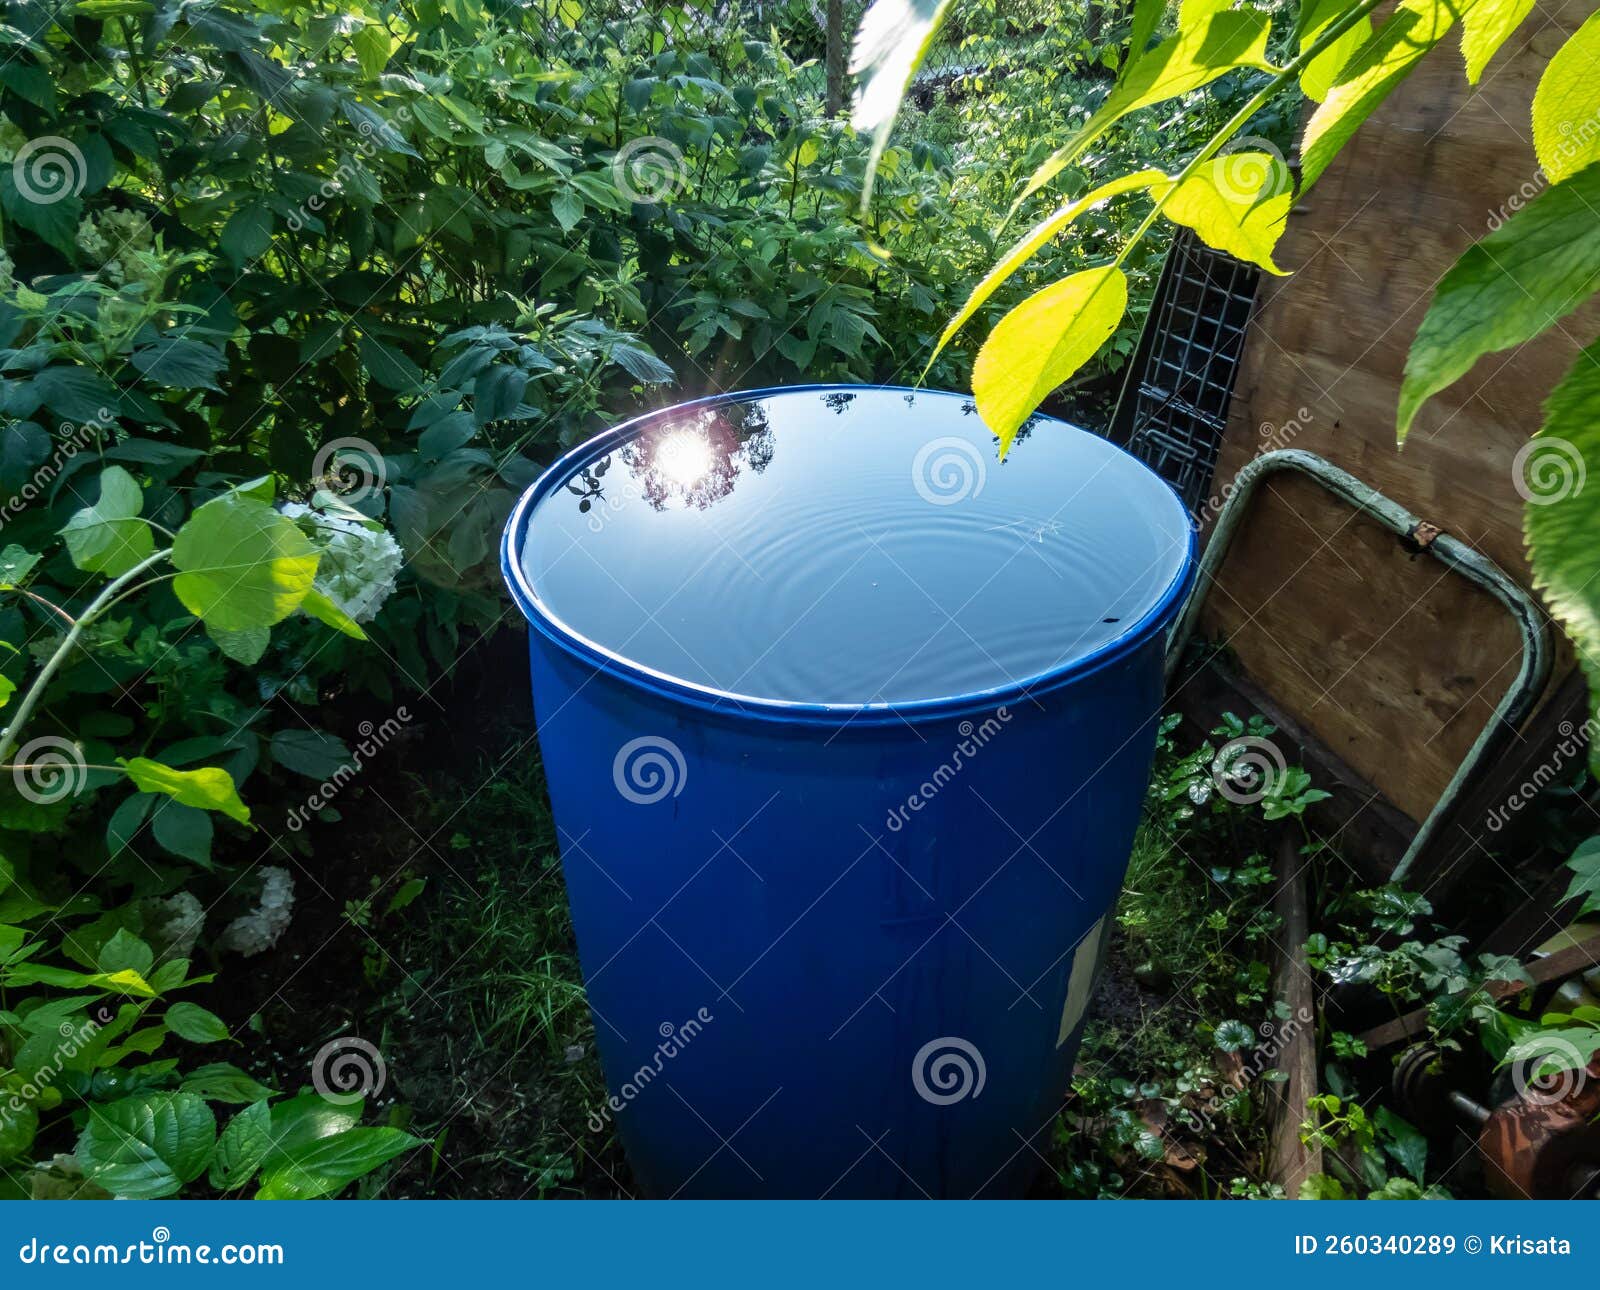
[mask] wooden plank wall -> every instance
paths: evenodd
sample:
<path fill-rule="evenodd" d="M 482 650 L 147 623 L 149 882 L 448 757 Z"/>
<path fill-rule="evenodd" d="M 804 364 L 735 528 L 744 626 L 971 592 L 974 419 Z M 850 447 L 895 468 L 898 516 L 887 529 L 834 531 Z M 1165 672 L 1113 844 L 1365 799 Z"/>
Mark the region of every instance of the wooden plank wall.
<path fill-rule="evenodd" d="M 1593 9 L 1593 0 L 1541 0 L 1475 89 L 1467 87 L 1455 43 L 1434 52 L 1362 130 L 1291 216 L 1279 259 L 1294 275 L 1264 281 L 1215 479 L 1218 495 L 1245 461 L 1262 450 L 1293 446 L 1321 454 L 1529 582 L 1511 461 L 1538 424 L 1540 403 L 1584 342 L 1600 332 L 1600 310 L 1583 311 L 1537 342 L 1490 358 L 1422 412 L 1403 453 L 1394 446 L 1394 414 L 1405 355 L 1437 281 L 1466 247 L 1540 185 L 1527 124 L 1532 91 L 1549 56 Z M 1300 480 L 1281 476 L 1264 487 L 1208 602 L 1202 633 L 1228 640 L 1244 672 L 1414 820 L 1426 815 L 1517 671 L 1520 637 L 1494 601 Z M 1558 677 L 1571 653 L 1557 653 Z"/>

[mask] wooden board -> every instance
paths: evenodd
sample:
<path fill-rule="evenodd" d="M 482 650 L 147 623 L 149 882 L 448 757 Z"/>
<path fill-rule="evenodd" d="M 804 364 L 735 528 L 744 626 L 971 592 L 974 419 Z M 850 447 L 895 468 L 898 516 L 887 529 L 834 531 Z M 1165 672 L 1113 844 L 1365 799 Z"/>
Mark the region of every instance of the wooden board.
<path fill-rule="evenodd" d="M 1600 332 L 1600 309 L 1589 307 L 1534 343 L 1487 359 L 1422 412 L 1403 453 L 1394 446 L 1394 414 L 1406 352 L 1438 279 L 1468 245 L 1540 187 L 1527 124 L 1532 91 L 1549 56 L 1589 13 L 1588 3 L 1543 0 L 1474 90 L 1466 85 L 1455 40 L 1433 54 L 1362 130 L 1292 215 L 1278 259 L 1295 274 L 1263 283 L 1216 475 L 1216 494 L 1259 451 L 1290 446 L 1317 452 L 1496 561 L 1518 581 L 1529 582 L 1512 458 L 1539 424 L 1539 405 L 1584 342 Z M 1497 604 L 1426 558 L 1414 559 L 1390 536 L 1300 481 L 1275 480 L 1261 496 L 1208 602 L 1201 631 L 1228 639 L 1244 672 L 1415 820 L 1431 808 L 1517 670 L 1520 640 Z M 1557 653 L 1558 676 L 1571 653 Z"/>

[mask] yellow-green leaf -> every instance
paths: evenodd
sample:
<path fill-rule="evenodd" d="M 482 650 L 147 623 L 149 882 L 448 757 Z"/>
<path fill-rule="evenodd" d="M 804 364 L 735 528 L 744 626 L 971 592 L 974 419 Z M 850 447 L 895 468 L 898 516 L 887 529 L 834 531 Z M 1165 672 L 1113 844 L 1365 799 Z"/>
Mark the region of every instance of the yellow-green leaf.
<path fill-rule="evenodd" d="M 182 804 L 203 810 L 218 811 L 243 824 L 250 824 L 250 812 L 239 797 L 232 777 L 222 768 L 208 767 L 190 771 L 179 770 L 150 759 L 140 757 L 118 761 L 140 791 L 165 794 Z"/>
<path fill-rule="evenodd" d="M 73 563 L 80 569 L 113 577 L 129 571 L 154 552 L 153 535 L 147 523 L 139 517 L 143 504 L 142 490 L 132 475 L 120 466 L 110 465 L 100 475 L 100 497 L 96 504 L 77 511 L 61 531 Z"/>
<path fill-rule="evenodd" d="M 1302 91 L 1312 100 L 1320 102 L 1325 99 L 1343 70 L 1372 35 L 1371 17 L 1363 16 L 1307 65 L 1300 75 L 1299 81 Z M 1307 0 L 1302 10 L 1299 51 L 1303 52 L 1317 41 L 1332 24 L 1351 8 L 1351 0 Z"/>
<path fill-rule="evenodd" d="M 854 126 L 873 135 L 863 196 L 863 208 L 870 201 L 873 175 L 887 142 L 906 89 L 928 51 L 953 0 L 876 0 L 863 15 L 852 49 L 850 69 L 857 86 L 853 117 Z"/>
<path fill-rule="evenodd" d="M 1011 208 L 1008 220 L 1026 199 L 1044 187 L 1117 120 L 1133 111 L 1198 89 L 1231 70 L 1244 67 L 1267 68 L 1266 45 L 1270 27 L 1270 16 L 1255 8 L 1212 13 L 1204 24 L 1180 30 L 1125 67 L 1122 78 L 1086 124 L 1035 171 Z"/>
<path fill-rule="evenodd" d="M 1114 196 L 1168 182 L 1168 177 L 1159 170 L 1147 169 L 1115 179 L 1062 206 L 1037 224 L 997 262 L 974 289 L 961 309 L 946 327 L 929 362 L 929 366 L 952 338 L 1003 283 L 1046 244 L 1080 215 Z"/>
<path fill-rule="evenodd" d="M 357 622 L 341 609 L 327 596 L 313 588 L 302 601 L 300 607 L 307 615 L 347 635 L 359 640 L 368 640 L 367 635 Z"/>
<path fill-rule="evenodd" d="M 1307 125 L 1301 148 L 1302 168 L 1302 190 L 1309 189 L 1356 130 L 1427 53 L 1444 38 L 1470 0 L 1402 0 L 1396 10 L 1343 69 Z"/>
<path fill-rule="evenodd" d="M 1193 229 L 1207 245 L 1281 276 L 1285 272 L 1273 262 L 1272 253 L 1283 229 L 1293 197 L 1292 177 L 1284 161 L 1267 152 L 1240 151 L 1218 156 L 1196 168 L 1194 173 L 1176 185 L 1162 210 L 1169 219 Z"/>
<path fill-rule="evenodd" d="M 1550 181 L 1558 183 L 1600 159 L 1600 12 L 1591 15 L 1552 57 L 1541 77 L 1532 101 L 1532 123 L 1535 149 L 1541 165 Z"/>
<path fill-rule="evenodd" d="M 1462 50 L 1469 84 L 1476 84 L 1491 59 L 1532 10 L 1535 0 L 1477 0 L 1462 15 Z"/>
<path fill-rule="evenodd" d="M 1008 313 L 996 326 L 975 360 L 972 382 L 977 410 L 989 429 L 998 436 L 1003 458 L 1020 427 L 1050 392 L 1076 372 L 1114 332 L 1127 304 L 1127 281 L 1119 267 L 1106 266 L 1076 273 L 1037 292 Z"/>
<path fill-rule="evenodd" d="M 172 588 L 182 604 L 209 626 L 231 632 L 275 625 L 299 607 L 312 586 L 320 557 L 315 546 L 291 520 L 255 498 L 230 492 L 201 505 L 176 534 L 171 557 L 179 571 Z"/>
<path fill-rule="evenodd" d="M 1519 454 L 1517 487 L 1526 500 L 1524 523 L 1534 580 L 1551 612 L 1572 641 L 1589 681 L 1592 707 L 1600 707 L 1600 581 L 1595 580 L 1595 552 L 1600 549 L 1600 423 L 1600 344 L 1598 340 L 1583 351 L 1546 401 L 1544 426 Z M 1592 746 L 1591 761 L 1600 760 Z"/>

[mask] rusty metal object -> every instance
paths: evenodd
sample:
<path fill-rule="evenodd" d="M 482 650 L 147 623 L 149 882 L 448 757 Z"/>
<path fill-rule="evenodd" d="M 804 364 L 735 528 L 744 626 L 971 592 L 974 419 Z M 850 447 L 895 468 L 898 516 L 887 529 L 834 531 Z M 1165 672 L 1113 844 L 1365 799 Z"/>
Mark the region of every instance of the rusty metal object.
<path fill-rule="evenodd" d="M 1500 1199 L 1556 1199 L 1595 1198 L 1600 1180 L 1600 1060 L 1597 1056 L 1583 1072 L 1568 1072 L 1529 1082 L 1525 1092 L 1494 1109 L 1480 1132 L 1479 1141 L 1487 1190 Z"/>

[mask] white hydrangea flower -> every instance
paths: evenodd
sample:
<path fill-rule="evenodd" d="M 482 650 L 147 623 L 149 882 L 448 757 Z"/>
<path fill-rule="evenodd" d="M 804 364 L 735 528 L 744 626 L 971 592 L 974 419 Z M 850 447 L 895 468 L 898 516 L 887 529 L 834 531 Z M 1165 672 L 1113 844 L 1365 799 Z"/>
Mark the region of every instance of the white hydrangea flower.
<path fill-rule="evenodd" d="M 234 950 L 248 957 L 272 949 L 290 924 L 294 897 L 294 883 L 290 871 L 278 866 L 263 866 L 261 870 L 262 888 L 257 908 L 233 920 L 224 930 L 217 943 L 218 950 Z"/>
<path fill-rule="evenodd" d="M 205 911 L 199 899 L 189 891 L 180 891 L 169 897 L 157 899 L 152 902 L 152 924 L 147 924 L 148 935 L 160 948 L 159 958 L 161 962 L 190 957 L 204 925 Z"/>
<path fill-rule="evenodd" d="M 391 534 L 380 528 L 372 528 L 355 520 L 319 512 L 299 503 L 286 503 L 281 512 L 295 521 L 310 518 L 313 539 L 322 551 L 314 586 L 357 623 L 372 620 L 395 589 L 395 580 L 404 563 L 404 553 Z"/>

